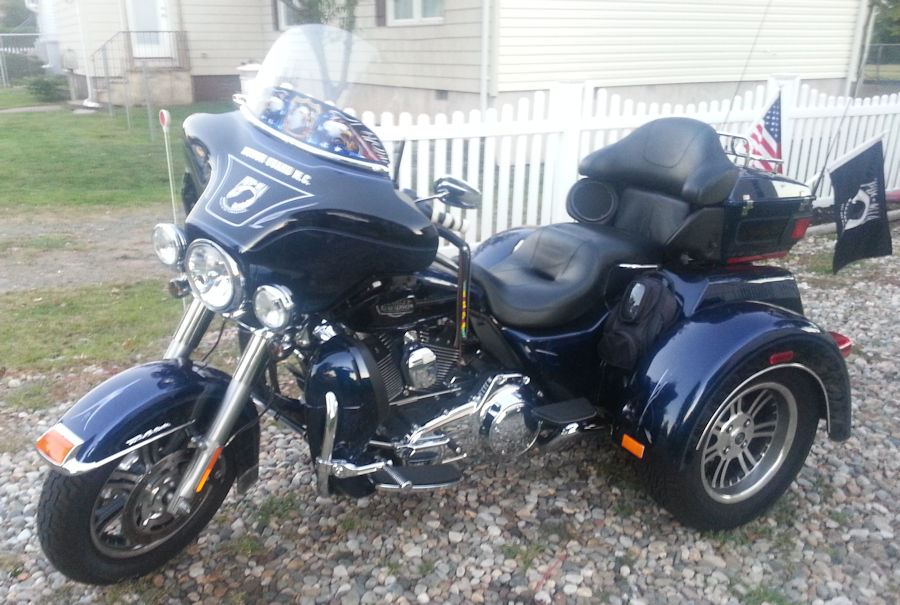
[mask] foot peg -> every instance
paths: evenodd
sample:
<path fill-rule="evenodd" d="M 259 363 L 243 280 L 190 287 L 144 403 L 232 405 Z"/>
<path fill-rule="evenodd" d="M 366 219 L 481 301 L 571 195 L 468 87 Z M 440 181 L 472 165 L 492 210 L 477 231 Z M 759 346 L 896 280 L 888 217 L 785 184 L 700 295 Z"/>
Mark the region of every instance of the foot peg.
<path fill-rule="evenodd" d="M 372 475 L 376 485 L 376 489 L 380 491 L 404 492 L 434 490 L 454 485 L 460 481 L 462 476 L 457 467 L 451 464 L 441 464 L 439 465 L 395 466 L 387 466 Z"/>
<path fill-rule="evenodd" d="M 587 399 L 582 398 L 578 398 L 547 405 L 536 407 L 531 410 L 532 416 L 536 419 L 547 425 L 558 426 L 566 426 L 572 423 L 582 422 L 594 418 L 597 414 L 596 408 L 589 403 Z"/>

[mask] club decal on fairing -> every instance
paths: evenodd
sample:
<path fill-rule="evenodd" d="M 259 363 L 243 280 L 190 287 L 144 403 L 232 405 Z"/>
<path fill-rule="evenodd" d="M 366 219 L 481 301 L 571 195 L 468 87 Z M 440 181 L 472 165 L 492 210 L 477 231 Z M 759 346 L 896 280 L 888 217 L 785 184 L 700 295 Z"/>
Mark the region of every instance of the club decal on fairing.
<path fill-rule="evenodd" d="M 245 227 L 258 228 L 288 213 L 311 206 L 316 203 L 308 199 L 314 195 L 267 171 L 256 167 L 229 153 L 224 177 L 214 191 L 210 192 L 206 208 L 208 213 L 223 222 L 234 227 Z M 264 168 L 271 168 L 267 162 Z"/>
<path fill-rule="evenodd" d="M 251 206 L 267 191 L 269 187 L 263 183 L 250 176 L 246 176 L 220 200 L 220 205 L 225 211 L 234 214 L 243 213 Z"/>

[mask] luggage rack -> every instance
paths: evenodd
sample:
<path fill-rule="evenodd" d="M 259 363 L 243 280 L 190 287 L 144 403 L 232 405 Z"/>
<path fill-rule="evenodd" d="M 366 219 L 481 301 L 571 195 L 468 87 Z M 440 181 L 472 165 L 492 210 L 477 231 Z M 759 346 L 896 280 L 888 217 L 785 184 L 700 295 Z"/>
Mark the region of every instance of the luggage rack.
<path fill-rule="evenodd" d="M 775 165 L 782 165 L 785 161 L 782 159 L 770 158 L 751 153 L 750 150 L 751 147 L 750 140 L 746 137 L 729 133 L 718 132 L 721 144 L 726 154 L 733 163 L 740 167 L 750 167 L 750 161 L 765 162 Z M 755 166 L 755 168 L 760 168 L 760 166 Z"/>

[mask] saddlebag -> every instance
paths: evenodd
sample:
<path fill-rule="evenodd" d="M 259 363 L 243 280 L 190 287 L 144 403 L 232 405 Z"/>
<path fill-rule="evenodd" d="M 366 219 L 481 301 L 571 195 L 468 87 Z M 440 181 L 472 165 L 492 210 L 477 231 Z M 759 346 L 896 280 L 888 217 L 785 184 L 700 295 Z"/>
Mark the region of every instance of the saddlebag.
<path fill-rule="evenodd" d="M 600 357 L 611 366 L 632 371 L 638 361 L 649 349 L 660 334 L 673 324 L 679 315 L 681 305 L 669 282 L 663 274 L 656 272 L 651 272 L 642 275 L 631 282 L 625 290 L 625 294 L 611 310 L 605 323 L 598 348 Z"/>

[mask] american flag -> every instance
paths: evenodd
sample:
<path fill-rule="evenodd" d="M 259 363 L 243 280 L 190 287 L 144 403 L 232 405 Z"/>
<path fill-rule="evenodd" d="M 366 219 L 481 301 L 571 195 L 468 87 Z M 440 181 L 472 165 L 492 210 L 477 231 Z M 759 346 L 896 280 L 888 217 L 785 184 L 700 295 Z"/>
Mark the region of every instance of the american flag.
<path fill-rule="evenodd" d="M 751 143 L 750 150 L 751 154 L 773 159 L 782 159 L 781 136 L 781 99 L 779 94 L 759 122 L 755 124 L 750 135 Z M 762 161 L 760 160 L 755 163 L 761 168 L 770 172 L 782 173 L 782 163 Z"/>

